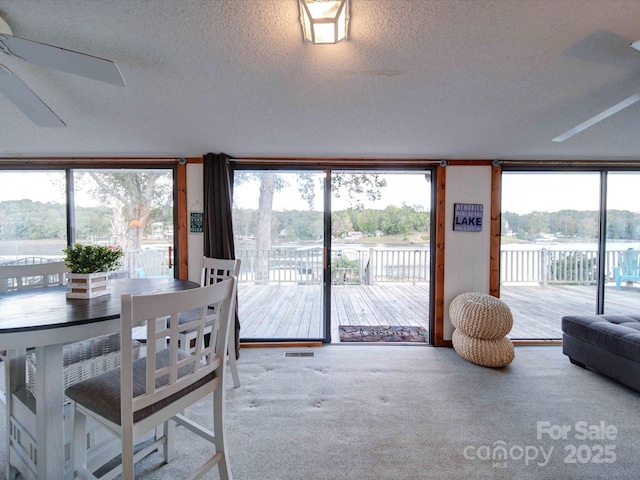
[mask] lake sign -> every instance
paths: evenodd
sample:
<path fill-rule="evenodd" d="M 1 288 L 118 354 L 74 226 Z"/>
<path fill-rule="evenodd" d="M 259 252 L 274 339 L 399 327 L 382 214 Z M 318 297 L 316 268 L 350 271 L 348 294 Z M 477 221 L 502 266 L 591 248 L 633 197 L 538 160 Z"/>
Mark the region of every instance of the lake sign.
<path fill-rule="evenodd" d="M 483 204 L 454 203 L 454 221 L 453 230 L 457 231 L 478 232 L 482 232 L 483 210 Z"/>

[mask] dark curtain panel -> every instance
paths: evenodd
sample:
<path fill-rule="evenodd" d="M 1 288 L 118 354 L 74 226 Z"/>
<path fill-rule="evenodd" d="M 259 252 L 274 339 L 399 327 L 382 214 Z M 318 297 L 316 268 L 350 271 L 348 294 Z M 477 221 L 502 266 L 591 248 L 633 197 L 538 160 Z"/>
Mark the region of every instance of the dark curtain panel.
<path fill-rule="evenodd" d="M 203 158 L 203 183 L 204 219 L 204 255 L 208 257 L 226 259 L 235 259 L 235 250 L 232 220 L 233 176 L 233 171 L 228 164 L 229 157 L 223 153 L 218 154 L 208 153 Z M 239 340 L 240 324 L 236 307 L 235 332 L 237 358 L 239 356 Z"/>

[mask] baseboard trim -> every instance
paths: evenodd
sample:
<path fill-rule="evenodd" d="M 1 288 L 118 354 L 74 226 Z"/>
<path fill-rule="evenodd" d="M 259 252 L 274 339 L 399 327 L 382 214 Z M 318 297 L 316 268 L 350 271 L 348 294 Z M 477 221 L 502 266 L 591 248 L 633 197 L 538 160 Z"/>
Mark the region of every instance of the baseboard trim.
<path fill-rule="evenodd" d="M 520 340 L 512 340 L 512 343 L 516 346 L 525 346 L 558 345 L 562 345 L 562 339 L 538 339 L 540 340 L 532 339 L 530 340 L 524 339 Z"/>
<path fill-rule="evenodd" d="M 244 348 L 281 348 L 304 347 L 320 347 L 324 345 L 322 342 L 316 341 L 310 341 L 308 342 L 302 341 L 300 342 L 241 342 L 240 345 L 241 349 Z"/>

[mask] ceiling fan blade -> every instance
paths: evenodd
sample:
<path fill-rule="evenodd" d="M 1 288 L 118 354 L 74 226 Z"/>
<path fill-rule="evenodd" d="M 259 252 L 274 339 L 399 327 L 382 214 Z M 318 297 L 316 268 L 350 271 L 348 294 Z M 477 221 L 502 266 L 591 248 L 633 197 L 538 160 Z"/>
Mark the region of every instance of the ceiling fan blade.
<path fill-rule="evenodd" d="M 0 34 L 0 53 L 5 53 L 37 65 L 58 70 L 96 80 L 119 86 L 126 86 L 125 82 L 118 67 L 113 61 L 54 46 L 20 38 L 7 34 Z"/>
<path fill-rule="evenodd" d="M 561 142 L 569 138 L 599 122 L 630 106 L 640 100 L 640 93 L 637 93 L 624 100 L 604 111 L 551 140 L 555 142 Z"/>
<path fill-rule="evenodd" d="M 66 125 L 42 100 L 8 69 L 0 64 L 0 91 L 36 124 L 42 127 L 65 127 Z"/>

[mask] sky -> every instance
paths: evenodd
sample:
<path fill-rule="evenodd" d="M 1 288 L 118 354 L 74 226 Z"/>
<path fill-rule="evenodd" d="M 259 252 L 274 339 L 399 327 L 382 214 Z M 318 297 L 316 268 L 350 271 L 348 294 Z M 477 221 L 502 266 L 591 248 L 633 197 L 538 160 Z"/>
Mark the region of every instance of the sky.
<path fill-rule="evenodd" d="M 552 173 L 524 173 L 504 172 L 502 176 L 502 210 L 522 214 L 535 211 L 544 212 L 553 212 L 565 209 L 570 209 L 582 211 L 599 209 L 599 172 L 575 173 L 558 172 Z M 629 203 L 630 192 L 635 192 L 640 186 L 640 173 L 617 173 L 609 172 L 608 177 L 608 196 L 607 209 L 640 211 L 640 202 Z"/>
<path fill-rule="evenodd" d="M 400 208 L 404 204 L 409 206 L 420 205 L 426 210 L 430 210 L 430 184 L 426 180 L 423 172 L 413 174 L 385 174 L 384 176 L 387 181 L 387 185 L 381 189 L 382 198 L 377 204 L 364 200 L 365 207 L 384 209 L 389 203 Z M 295 173 L 284 173 L 290 185 L 275 195 L 273 210 L 307 210 L 308 206 L 301 196 L 297 189 L 297 177 Z M 258 180 L 250 183 L 241 185 L 234 188 L 234 205 L 241 208 L 258 208 L 259 186 Z M 346 197 L 343 193 L 340 198 L 332 197 L 332 209 L 337 210 L 347 209 L 349 205 Z M 317 188 L 315 200 L 314 210 L 322 211 L 322 192 Z M 322 178 L 322 174 L 317 174 L 318 181 Z"/>
<path fill-rule="evenodd" d="M 0 170 L 0 201 L 9 200 L 29 199 L 45 203 L 52 202 L 65 203 L 64 171 L 31 171 L 27 172 L 6 170 Z M 76 181 L 75 185 L 76 189 L 75 194 L 76 204 L 85 207 L 92 207 L 102 205 L 99 199 L 93 196 L 86 187 L 86 183 Z"/>
<path fill-rule="evenodd" d="M 64 182 L 65 174 L 61 171 L 50 172 L 40 171 L 31 171 L 27 173 L 23 172 L 5 170 L 0 172 L 0 201 L 7 200 L 13 200 L 28 199 L 45 203 L 53 201 L 60 203 L 65 203 Z M 87 192 L 76 192 L 76 199 L 77 203 L 86 206 L 94 206 L 99 204 L 98 200 L 91 197 Z"/>
<path fill-rule="evenodd" d="M 64 180 L 64 172 L 58 172 L 54 173 L 46 172 L 31 172 L 27 173 L 10 171 L 0 171 L 0 201 L 7 200 L 15 200 L 31 198 L 32 200 L 45 202 L 52 201 L 64 201 L 64 192 L 54 185 L 55 180 Z"/>

